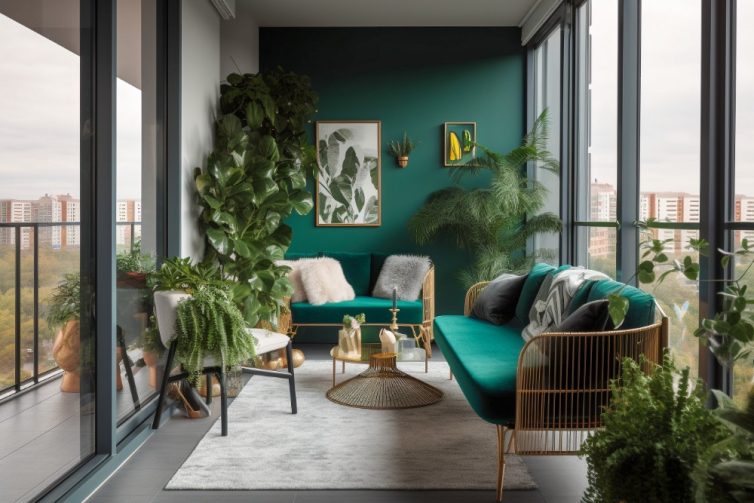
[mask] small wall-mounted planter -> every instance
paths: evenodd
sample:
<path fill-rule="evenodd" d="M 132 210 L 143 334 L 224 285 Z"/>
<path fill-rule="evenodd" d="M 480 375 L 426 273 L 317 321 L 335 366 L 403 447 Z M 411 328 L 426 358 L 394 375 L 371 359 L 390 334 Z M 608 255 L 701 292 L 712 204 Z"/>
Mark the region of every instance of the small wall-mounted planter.
<path fill-rule="evenodd" d="M 409 160 L 409 156 L 400 156 L 396 158 L 398 164 L 401 168 L 405 168 L 408 164 Z"/>
<path fill-rule="evenodd" d="M 402 140 L 391 141 L 388 145 L 388 151 L 390 155 L 396 159 L 396 162 L 400 168 L 404 168 L 408 165 L 410 153 L 415 149 L 416 143 L 408 137 L 408 133 L 404 132 Z"/>

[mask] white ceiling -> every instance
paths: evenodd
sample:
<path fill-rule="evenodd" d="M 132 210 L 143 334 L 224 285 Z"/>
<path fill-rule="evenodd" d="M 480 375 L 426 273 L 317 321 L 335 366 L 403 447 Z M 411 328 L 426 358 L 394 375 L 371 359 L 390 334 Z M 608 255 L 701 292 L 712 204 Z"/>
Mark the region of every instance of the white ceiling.
<path fill-rule="evenodd" d="M 529 11 L 542 0 L 237 0 L 238 14 L 251 15 L 259 26 L 271 27 L 362 27 L 439 26 L 443 27 L 460 26 L 519 26 Z"/>

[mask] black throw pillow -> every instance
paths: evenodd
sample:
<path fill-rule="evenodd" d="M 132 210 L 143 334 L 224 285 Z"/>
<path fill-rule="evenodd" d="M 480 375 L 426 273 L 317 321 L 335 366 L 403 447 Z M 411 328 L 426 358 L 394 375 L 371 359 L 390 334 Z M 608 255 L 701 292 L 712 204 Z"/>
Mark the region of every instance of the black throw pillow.
<path fill-rule="evenodd" d="M 598 332 L 612 329 L 613 325 L 608 311 L 609 301 L 603 299 L 586 303 L 577 309 L 558 325 L 547 332 Z"/>
<path fill-rule="evenodd" d="M 500 325 L 507 322 L 514 317 L 516 305 L 527 276 L 527 275 L 515 276 L 517 275 L 503 275 L 490 282 L 482 291 L 476 300 L 472 308 L 472 317 L 487 321 L 496 325 Z"/>

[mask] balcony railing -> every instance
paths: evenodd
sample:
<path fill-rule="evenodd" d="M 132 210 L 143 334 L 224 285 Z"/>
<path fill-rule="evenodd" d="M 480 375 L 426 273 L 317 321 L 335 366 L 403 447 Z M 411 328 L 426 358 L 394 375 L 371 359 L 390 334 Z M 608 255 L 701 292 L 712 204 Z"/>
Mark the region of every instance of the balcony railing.
<path fill-rule="evenodd" d="M 40 229 L 63 229 L 80 228 L 80 222 L 22 222 L 18 223 L 0 223 L 0 232 L 3 236 L 4 245 L 12 244 L 14 254 L 14 359 L 15 363 L 13 381 L 11 385 L 0 388 L 0 402 L 39 383 L 57 375 L 62 371 L 55 365 L 40 372 L 40 301 L 39 297 L 40 283 L 39 257 L 40 245 Z M 24 348 L 23 339 L 22 291 L 24 287 L 22 280 L 22 254 L 23 250 L 31 250 L 32 256 L 33 326 L 32 348 Z M 136 228 L 141 226 L 141 222 L 129 221 L 127 222 L 116 222 L 116 227 L 128 226 L 130 230 L 128 246 L 130 250 L 134 249 Z M 23 377 L 23 353 L 31 352 L 33 356 L 31 376 Z M 74 249 L 81 247 L 75 238 L 67 244 L 68 236 L 61 233 L 59 247 Z M 0 360 L 0 376 L 9 369 L 3 369 Z M 61 276 L 65 273 L 71 271 L 61 271 Z M 9 243 L 11 236 L 13 242 Z"/>

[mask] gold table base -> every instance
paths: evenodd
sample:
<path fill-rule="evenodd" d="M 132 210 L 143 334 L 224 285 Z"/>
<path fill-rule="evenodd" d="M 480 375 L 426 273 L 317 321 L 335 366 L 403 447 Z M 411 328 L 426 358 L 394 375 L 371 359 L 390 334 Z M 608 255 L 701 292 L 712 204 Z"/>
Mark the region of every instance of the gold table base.
<path fill-rule="evenodd" d="M 369 368 L 357 376 L 341 383 L 329 390 L 326 395 L 329 400 L 341 405 L 367 409 L 400 409 L 421 407 L 431 405 L 441 400 L 443 396 L 442 391 L 403 372 L 396 367 L 397 353 L 377 353 L 370 356 Z"/>

